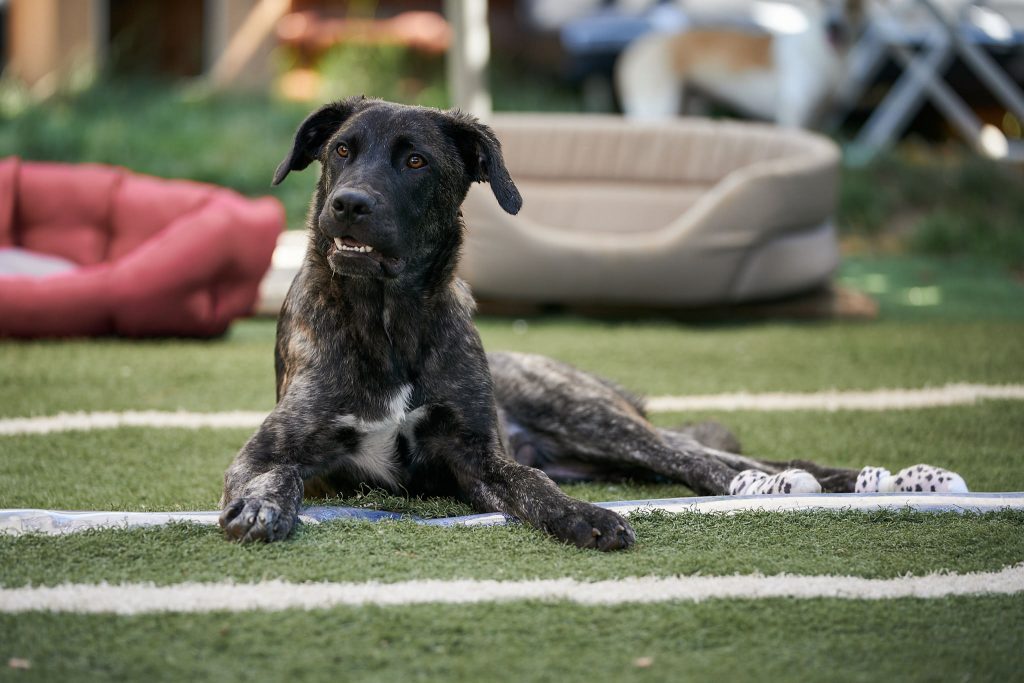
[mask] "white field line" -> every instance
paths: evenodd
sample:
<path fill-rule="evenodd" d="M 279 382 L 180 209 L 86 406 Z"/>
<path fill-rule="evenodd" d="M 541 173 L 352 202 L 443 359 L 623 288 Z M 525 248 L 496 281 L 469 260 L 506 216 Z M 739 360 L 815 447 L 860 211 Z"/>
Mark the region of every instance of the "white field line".
<path fill-rule="evenodd" d="M 949 384 L 942 387 L 918 389 L 885 389 L 865 391 L 831 391 L 800 393 L 742 393 L 707 395 L 651 397 L 647 402 L 650 412 L 721 411 L 783 411 L 814 410 L 823 411 L 856 410 L 875 411 L 977 404 L 981 400 L 1024 400 L 1024 385 Z M 87 412 L 61 413 L 51 416 L 8 418 L 0 419 L 0 435 L 37 434 L 68 431 L 107 429 L 129 426 L 167 428 L 256 428 L 267 415 L 259 411 L 198 412 L 178 411 L 126 411 L 122 412 Z"/>
<path fill-rule="evenodd" d="M 741 393 L 697 396 L 661 396 L 648 399 L 647 404 L 650 412 L 673 412 L 714 410 L 727 411 L 781 411 L 814 410 L 822 411 L 859 410 L 875 411 L 924 408 L 974 404 L 983 400 L 1024 400 L 1024 385 L 985 385 L 958 383 L 933 388 L 913 389 L 886 389 L 862 391 L 827 391 L 807 393 Z"/>
<path fill-rule="evenodd" d="M 680 601 L 698 602 L 711 599 L 822 598 L 873 600 L 904 598 L 932 599 L 952 596 L 992 594 L 1007 595 L 1024 592 L 1024 565 L 1016 565 L 997 572 L 911 576 L 888 579 L 869 579 L 847 576 L 750 575 L 667 577 L 640 577 L 591 582 L 562 579 L 515 581 L 473 580 L 427 580 L 392 583 L 292 583 L 276 580 L 252 584 L 218 583 L 188 583 L 166 586 L 147 584 L 66 584 L 54 587 L 28 587 L 0 589 L 0 613 L 39 611 L 132 615 L 165 612 L 264 611 L 324 609 L 337 606 L 495 603 L 528 600 L 558 601 L 589 605 L 610 605 Z"/>
<path fill-rule="evenodd" d="M 0 419 L 0 435 L 37 434 L 70 431 L 86 431 L 124 427 L 187 428 L 253 428 L 259 426 L 268 413 L 259 411 L 198 412 L 176 411 L 126 411 L 122 412 L 86 412 L 64 413 L 48 416 Z"/>

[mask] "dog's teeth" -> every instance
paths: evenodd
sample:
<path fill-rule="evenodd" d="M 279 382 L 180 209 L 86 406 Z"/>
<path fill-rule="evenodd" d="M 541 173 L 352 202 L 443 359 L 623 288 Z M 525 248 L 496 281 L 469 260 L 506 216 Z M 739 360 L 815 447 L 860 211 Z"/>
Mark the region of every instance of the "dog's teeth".
<path fill-rule="evenodd" d="M 334 242 L 337 249 L 347 251 L 362 253 L 369 253 L 373 251 L 373 248 L 368 245 L 356 246 L 349 246 L 344 243 L 341 238 L 334 238 Z"/>

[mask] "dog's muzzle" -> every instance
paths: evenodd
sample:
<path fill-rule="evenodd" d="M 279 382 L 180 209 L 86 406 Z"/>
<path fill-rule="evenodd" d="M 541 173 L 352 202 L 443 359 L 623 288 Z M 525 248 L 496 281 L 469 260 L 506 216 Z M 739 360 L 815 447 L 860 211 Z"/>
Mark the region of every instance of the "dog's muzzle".
<path fill-rule="evenodd" d="M 406 264 L 404 259 L 387 255 L 373 246 L 349 235 L 339 237 L 333 237 L 327 256 L 331 267 L 336 271 L 344 274 L 378 276 L 392 278 L 400 274 Z"/>
<path fill-rule="evenodd" d="M 372 194 L 357 188 L 347 187 L 337 189 L 330 197 L 320 216 L 320 226 L 332 241 L 327 256 L 332 268 L 339 273 L 363 276 L 395 278 L 404 268 L 404 259 L 389 255 L 391 249 L 386 239 L 379 236 L 383 228 L 386 234 L 387 217 L 379 209 L 379 199 Z"/>

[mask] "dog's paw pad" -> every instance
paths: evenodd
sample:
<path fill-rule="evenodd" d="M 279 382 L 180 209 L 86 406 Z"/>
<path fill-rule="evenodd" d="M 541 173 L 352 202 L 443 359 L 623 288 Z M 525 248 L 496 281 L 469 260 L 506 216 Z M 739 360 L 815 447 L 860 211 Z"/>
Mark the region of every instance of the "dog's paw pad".
<path fill-rule="evenodd" d="M 811 474 L 801 469 L 790 469 L 771 475 L 755 470 L 746 470 L 735 476 L 730 485 L 730 495 L 802 494 L 821 492 L 821 485 Z"/>
<path fill-rule="evenodd" d="M 880 491 L 881 481 L 888 480 L 891 476 L 891 471 L 881 467 L 866 466 L 859 473 L 855 484 L 854 493 L 875 493 Z"/>
<path fill-rule="evenodd" d="M 242 498 L 233 501 L 225 507 L 220 516 L 219 523 L 228 539 L 244 543 L 259 541 L 267 542 L 282 539 L 291 533 L 296 521 L 296 516 L 285 511 L 278 504 L 256 498 Z"/>
<path fill-rule="evenodd" d="M 627 521 L 616 512 L 588 504 L 582 504 L 563 515 L 548 522 L 543 525 L 544 530 L 558 539 L 581 548 L 591 548 L 603 551 L 626 549 L 632 546 L 636 541 L 635 533 Z"/>
<path fill-rule="evenodd" d="M 884 492 L 915 493 L 968 493 L 968 488 L 964 479 L 957 473 L 941 468 L 924 464 L 919 464 L 900 470 L 897 474 L 882 478 L 878 490 Z"/>

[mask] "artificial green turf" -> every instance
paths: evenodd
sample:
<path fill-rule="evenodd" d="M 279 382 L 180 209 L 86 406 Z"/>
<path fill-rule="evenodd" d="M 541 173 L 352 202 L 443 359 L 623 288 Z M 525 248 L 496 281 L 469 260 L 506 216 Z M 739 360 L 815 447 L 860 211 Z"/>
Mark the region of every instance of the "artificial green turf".
<path fill-rule="evenodd" d="M 89 531 L 60 537 L 33 535 L 0 537 L 0 586 L 152 581 L 158 584 L 231 579 L 243 582 L 280 578 L 296 581 L 394 581 L 430 578 L 522 579 L 572 577 L 582 580 L 612 579 L 626 576 L 752 573 L 832 574 L 884 578 L 946 570 L 962 572 L 994 570 L 1024 561 L 1024 512 L 1004 511 L 982 515 L 930 514 L 905 511 L 777 513 L 751 512 L 733 515 L 638 513 L 632 517 L 639 540 L 633 551 L 605 554 L 554 543 L 540 532 L 524 526 L 438 528 L 400 522 L 343 521 L 302 526 L 289 541 L 245 546 L 227 542 L 215 526 L 177 524 L 168 527 Z"/>
<path fill-rule="evenodd" d="M 753 681 L 1016 681 L 1024 664 L 1024 596 L 877 601 L 809 600 L 720 601 L 599 607 L 529 602 L 495 605 L 342 608 L 309 612 L 139 616 L 128 618 L 55 614 L 0 615 L 0 657 L 28 660 L 30 669 L 0 671 L 8 680 L 288 680 L 327 679 L 346 681 L 686 681 L 690 680 Z"/>
<path fill-rule="evenodd" d="M 0 414 L 11 416 L 52 414 L 59 411 L 177 409 L 200 410 L 270 409 L 274 404 L 273 349 L 275 323 L 266 319 L 237 323 L 227 338 L 213 341 L 180 340 L 134 341 L 112 339 L 21 342 L 0 340 L 0 383 L 6 388 L 0 400 Z"/>
<path fill-rule="evenodd" d="M 1018 343 L 1024 326 L 1009 322 L 919 323 L 807 323 L 688 327 L 665 323 L 613 323 L 555 318 L 530 321 L 524 335 L 510 321 L 498 319 L 480 321 L 486 347 L 543 353 L 615 379 L 626 387 L 649 394 L 698 394 L 737 391 L 807 391 L 934 386 L 950 382 L 1008 383 L 1024 381 L 1024 344 Z"/>
<path fill-rule="evenodd" d="M 846 255 L 836 279 L 840 284 L 866 293 L 878 301 L 882 318 L 888 320 L 915 321 L 1024 320 L 1024 278 L 984 260 L 952 257 Z"/>
<path fill-rule="evenodd" d="M 224 469 L 252 432 L 247 429 L 154 429 L 128 427 L 109 430 L 0 437 L 0 507 L 37 507 L 63 509 L 174 510 L 214 509 L 219 498 Z M 737 432 L 747 452 L 771 459 L 801 458 L 855 468 L 877 464 L 895 470 L 922 462 L 943 466 L 962 473 L 973 491 L 1024 491 L 1024 458 L 1019 447 L 1024 438 L 1024 403 L 1011 401 L 989 401 L 973 406 L 878 412 L 748 412 L 682 415 L 655 415 L 655 422 L 666 426 L 695 418 L 718 418 Z M 690 494 L 681 486 L 595 484 L 569 487 L 570 493 L 594 500 L 679 496 Z M 389 506 L 409 510 L 403 501 L 392 499 Z M 362 502 L 379 506 L 377 497 Z M 421 506 L 414 511 L 430 513 Z"/>
<path fill-rule="evenodd" d="M 170 510 L 214 509 L 220 496 L 223 471 L 253 430 L 211 430 L 123 428 L 112 430 L 0 437 L 0 508 L 43 507 L 55 509 Z"/>
<path fill-rule="evenodd" d="M 611 378 L 636 391 L 652 394 L 714 393 L 734 391 L 806 391 L 934 386 L 950 382 L 998 383 L 1024 382 L 1024 324 L 1006 321 L 761 324 L 730 326 L 688 326 L 656 321 L 616 323 L 565 317 L 547 317 L 528 320 L 525 329 L 510 319 L 483 317 L 477 322 L 488 350 L 515 350 L 547 354 Z M 0 341 L 0 416 L 23 416 L 82 410 L 197 410 L 270 409 L 275 401 L 272 356 L 275 323 L 269 319 L 238 322 L 224 340 L 135 342 L 122 340 L 51 342 Z"/>

